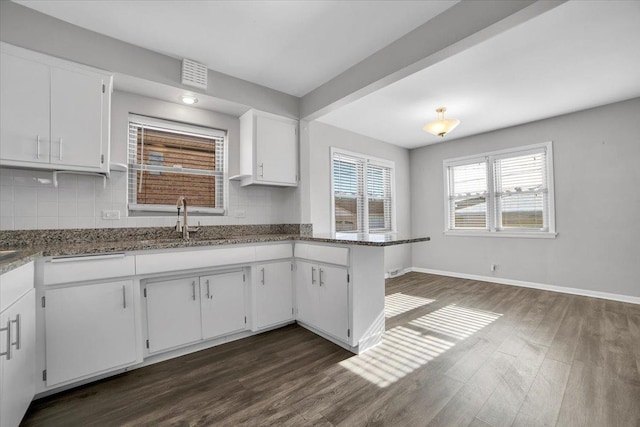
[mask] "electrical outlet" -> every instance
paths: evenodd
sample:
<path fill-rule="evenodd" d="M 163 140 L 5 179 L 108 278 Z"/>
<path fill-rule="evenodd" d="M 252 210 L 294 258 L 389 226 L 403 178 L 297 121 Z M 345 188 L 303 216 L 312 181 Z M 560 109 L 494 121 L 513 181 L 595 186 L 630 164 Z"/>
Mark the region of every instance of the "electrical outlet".
<path fill-rule="evenodd" d="M 120 211 L 118 210 L 103 210 L 102 213 L 102 219 L 107 220 L 119 220 L 120 218 Z"/>
<path fill-rule="evenodd" d="M 234 212 L 234 216 L 237 218 L 245 218 L 246 216 L 246 211 L 244 210 L 238 210 Z"/>

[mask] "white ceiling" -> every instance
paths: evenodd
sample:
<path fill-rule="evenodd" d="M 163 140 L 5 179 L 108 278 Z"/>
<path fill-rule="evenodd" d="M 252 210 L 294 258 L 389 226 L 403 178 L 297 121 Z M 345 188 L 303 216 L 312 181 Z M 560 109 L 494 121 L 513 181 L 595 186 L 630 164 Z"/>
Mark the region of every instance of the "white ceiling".
<path fill-rule="evenodd" d="M 445 140 L 467 136 L 640 96 L 640 1 L 571 1 L 482 43 L 325 115 L 320 121 L 401 146 L 411 148 L 443 141 L 423 131 L 423 124 L 436 119 L 435 109 L 441 106 L 447 107 L 447 117 L 458 118 L 462 122 Z"/>
<path fill-rule="evenodd" d="M 186 1 L 131 0 L 127 1 L 98 1 L 58 0 L 54 1 L 16 0 L 16 2 L 68 22 L 123 41 L 178 58 L 184 57 L 204 63 L 211 69 L 297 96 L 302 96 L 454 5 L 458 1 Z"/>

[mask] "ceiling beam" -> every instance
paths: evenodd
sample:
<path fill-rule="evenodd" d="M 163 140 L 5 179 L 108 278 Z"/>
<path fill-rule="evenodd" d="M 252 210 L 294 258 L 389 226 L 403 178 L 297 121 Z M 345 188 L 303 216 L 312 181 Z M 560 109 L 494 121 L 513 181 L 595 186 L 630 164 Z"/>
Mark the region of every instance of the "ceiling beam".
<path fill-rule="evenodd" d="M 476 45 L 492 37 L 531 19 L 565 2 L 567 0 L 521 0 L 517 1 L 491 0 L 463 0 L 389 45 L 373 54 L 329 81 L 303 96 L 300 103 L 300 118 L 307 120 L 313 120 L 423 69 Z"/>

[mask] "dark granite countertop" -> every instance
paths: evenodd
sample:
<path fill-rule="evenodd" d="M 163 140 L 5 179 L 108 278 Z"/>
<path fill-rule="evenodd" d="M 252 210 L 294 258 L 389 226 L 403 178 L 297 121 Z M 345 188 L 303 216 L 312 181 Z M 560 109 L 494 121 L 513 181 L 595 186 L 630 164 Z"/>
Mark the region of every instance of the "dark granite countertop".
<path fill-rule="evenodd" d="M 0 250 L 18 250 L 4 261 L 0 260 L 0 273 L 8 271 L 41 256 L 63 256 L 172 249 L 285 241 L 305 241 L 352 245 L 360 245 L 381 247 L 394 245 L 428 241 L 430 237 L 413 238 L 396 234 L 362 234 L 350 233 L 328 234 L 313 234 L 307 225 L 288 225 L 267 226 L 226 226 L 202 227 L 201 232 L 194 233 L 189 240 L 183 240 L 172 230 L 167 231 L 168 227 L 158 228 L 83 230 L 35 230 L 6 232 L 0 232 Z"/>
<path fill-rule="evenodd" d="M 37 249 L 31 248 L 30 249 L 10 250 L 0 250 L 0 275 L 17 268 L 37 258 L 42 255 L 41 251 Z"/>

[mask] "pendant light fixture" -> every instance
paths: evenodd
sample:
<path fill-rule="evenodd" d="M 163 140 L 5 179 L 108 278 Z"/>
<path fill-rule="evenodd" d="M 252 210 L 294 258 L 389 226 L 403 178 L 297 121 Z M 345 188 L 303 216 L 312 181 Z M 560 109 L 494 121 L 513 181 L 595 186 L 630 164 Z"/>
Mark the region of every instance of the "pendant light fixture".
<path fill-rule="evenodd" d="M 423 128 L 426 131 L 436 136 L 442 137 L 454 129 L 459 125 L 460 121 L 457 119 L 445 119 L 444 116 L 446 110 L 445 106 L 440 108 L 436 109 L 438 119 L 425 125 Z"/>

